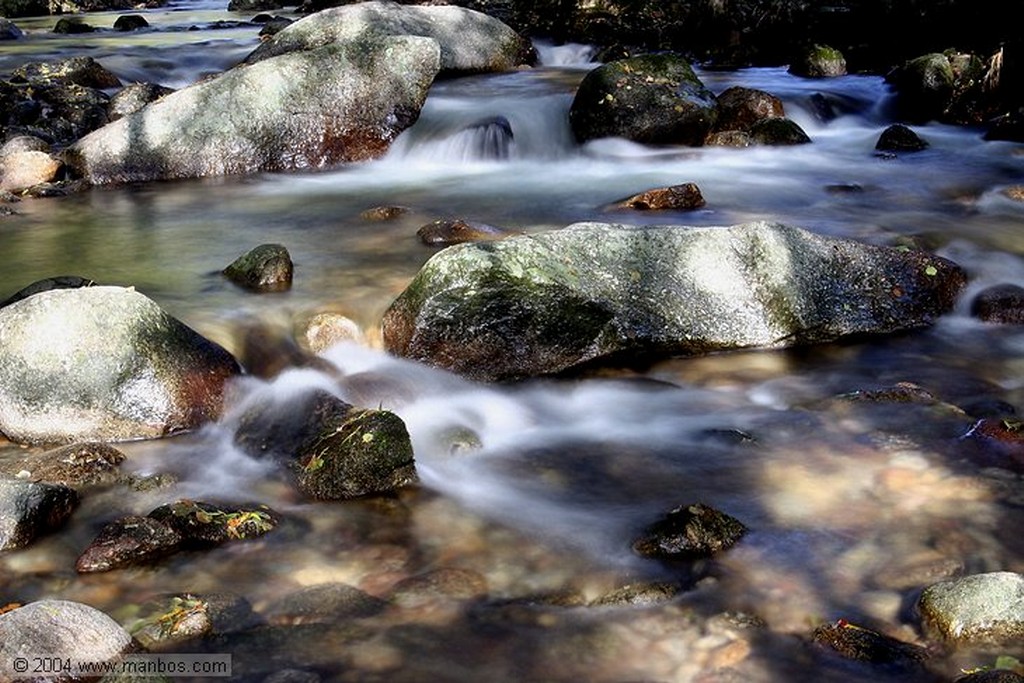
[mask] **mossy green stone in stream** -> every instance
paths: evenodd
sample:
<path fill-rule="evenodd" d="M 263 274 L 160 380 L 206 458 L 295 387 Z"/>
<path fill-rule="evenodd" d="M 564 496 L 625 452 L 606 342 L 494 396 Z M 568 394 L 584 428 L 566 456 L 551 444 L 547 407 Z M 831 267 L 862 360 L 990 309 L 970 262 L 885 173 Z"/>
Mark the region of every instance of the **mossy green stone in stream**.
<path fill-rule="evenodd" d="M 291 287 L 293 276 L 293 265 L 289 252 L 282 244 L 262 244 L 240 256 L 223 270 L 224 275 L 233 282 L 248 289 L 256 291 L 285 291 Z"/>
<path fill-rule="evenodd" d="M 416 474 L 411 443 L 404 422 L 396 415 L 388 411 L 354 409 L 342 415 L 331 416 L 321 424 L 319 437 L 308 444 L 299 455 L 294 468 L 299 489 L 312 498 L 328 500 L 348 499 L 388 491 L 416 481 Z"/>

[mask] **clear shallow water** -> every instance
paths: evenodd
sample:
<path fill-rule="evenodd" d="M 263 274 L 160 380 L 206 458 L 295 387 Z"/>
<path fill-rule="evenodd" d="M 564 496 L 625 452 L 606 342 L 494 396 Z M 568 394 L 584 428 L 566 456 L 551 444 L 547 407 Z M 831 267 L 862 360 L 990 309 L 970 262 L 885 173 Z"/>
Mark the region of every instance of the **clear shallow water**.
<path fill-rule="evenodd" d="M 123 445 L 128 469 L 141 473 L 173 472 L 179 483 L 149 493 L 101 492 L 86 498 L 67 531 L 0 558 L 0 602 L 48 596 L 82 600 L 118 616 L 132 603 L 166 591 L 237 592 L 264 613 L 275 600 L 303 586 L 339 580 L 385 597 L 399 579 L 441 567 L 469 568 L 483 575 L 493 601 L 571 589 L 589 600 L 630 582 L 677 577 L 678 570 L 633 557 L 629 545 L 639 530 L 675 505 L 701 501 L 735 515 L 752 530 L 740 544 L 714 562 L 696 589 L 667 606 L 623 609 L 551 609 L 512 615 L 443 601 L 421 609 L 395 609 L 363 622 L 371 634 L 361 639 L 325 628 L 269 655 L 242 637 L 221 644 L 255 680 L 284 660 L 316 669 L 327 680 L 729 680 L 722 667 L 744 680 L 876 680 L 876 673 L 817 658 L 802 642 L 817 623 L 843 617 L 913 642 L 924 642 L 908 607 L 922 586 L 957 573 L 1024 569 L 1019 529 L 1024 498 L 1018 474 L 977 465 L 961 439 L 973 420 L 920 405 L 854 406 L 831 397 L 911 380 L 952 404 L 998 399 L 1024 408 L 1024 332 L 977 323 L 965 315 L 971 294 L 987 284 L 1024 281 L 1023 206 L 1000 193 L 1024 180 L 1022 146 L 982 141 L 978 131 L 935 125 L 918 128 L 930 150 L 887 160 L 872 149 L 887 120 L 885 83 L 869 76 L 806 82 L 776 68 L 700 74 L 715 93 L 737 83 L 774 92 L 814 141 L 810 146 L 774 149 L 652 149 L 619 140 L 575 145 L 566 118 L 574 87 L 586 72 L 586 51 L 543 52 L 553 66 L 435 85 L 419 123 L 381 160 L 324 172 L 148 184 L 17 204 L 20 215 L 0 221 L 3 296 L 39 278 L 68 273 L 137 287 L 204 334 L 242 355 L 242 332 L 255 324 L 288 331 L 318 310 L 342 311 L 364 327 L 368 346 L 332 348 L 326 355 L 339 377 L 291 369 L 272 382 L 249 378 L 238 387 L 242 397 L 324 386 L 355 404 L 393 409 L 409 424 L 423 485 L 392 502 L 306 503 L 231 445 L 231 419 L 179 439 Z M 419 243 L 415 229 L 437 217 L 462 217 L 525 231 L 556 229 L 579 220 L 719 225 L 766 218 L 874 243 L 919 236 L 967 268 L 973 280 L 959 308 L 930 330 L 889 339 L 779 352 L 752 352 L 665 361 L 639 373 L 488 388 L 380 352 L 379 317 L 433 251 Z M 106 521 L 181 497 L 265 502 L 299 520 L 298 531 L 170 560 L 154 568 L 77 577 L 73 560 Z M 255 45 L 256 28 L 75 37 L 72 44 L 36 34 L 0 57 L 2 69 L 29 56 L 88 52 L 126 78 L 184 84 L 239 59 Z M 286 244 L 297 266 L 293 290 L 256 297 L 226 284 L 217 272 L 241 253 L 263 241 Z M 681 182 L 697 182 L 708 202 L 700 212 L 647 214 L 608 211 L 606 205 L 642 189 Z M 507 161 L 473 160 L 467 126 L 496 115 L 506 117 L 515 137 Z M 228 16 L 207 4 L 145 14 L 169 29 Z M 958 669 L 994 662 L 991 652 L 939 653 L 932 667 L 949 680 Z M 453 457 L 440 436 L 455 427 L 475 430 L 483 448 Z M 818 91 L 844 104 L 846 114 L 826 123 L 814 118 L 809 100 Z M 395 222 L 367 222 L 359 213 L 380 203 L 409 206 L 414 211 Z M 767 627 L 751 631 L 721 624 L 725 611 L 757 614 Z"/>

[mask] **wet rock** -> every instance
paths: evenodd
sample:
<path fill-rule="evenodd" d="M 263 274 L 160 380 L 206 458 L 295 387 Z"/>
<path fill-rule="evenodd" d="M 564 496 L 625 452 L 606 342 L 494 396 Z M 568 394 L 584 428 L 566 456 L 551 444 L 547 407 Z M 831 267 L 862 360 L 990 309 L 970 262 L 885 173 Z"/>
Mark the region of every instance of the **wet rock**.
<path fill-rule="evenodd" d="M 7 153 L 0 149 L 0 191 L 6 191 L 19 192 L 38 184 L 53 181 L 64 165 L 45 151 L 16 151 Z"/>
<path fill-rule="evenodd" d="M 736 519 L 711 507 L 699 503 L 673 509 L 662 519 L 648 527 L 641 536 L 633 542 L 633 551 L 644 557 L 668 560 L 689 560 L 705 558 L 733 546 L 747 531 L 746 527 Z"/>
<path fill-rule="evenodd" d="M 680 595 L 686 589 L 681 584 L 669 582 L 650 582 L 626 585 L 601 596 L 592 602 L 590 606 L 652 606 L 666 603 Z"/>
<path fill-rule="evenodd" d="M 418 607 L 439 600 L 473 600 L 486 595 L 488 589 L 486 579 L 475 571 L 452 567 L 444 567 L 404 579 L 395 585 L 390 598 L 391 602 L 401 607 L 408 608 Z"/>
<path fill-rule="evenodd" d="M 229 70 L 218 76 L 177 91 L 82 138 L 66 151 L 66 164 L 90 183 L 101 184 L 326 167 L 346 162 L 367 160 L 382 155 L 399 133 L 415 121 L 439 66 L 437 43 L 424 37 L 397 36 L 295 52 Z M 282 109 L 291 113 L 282 118 Z"/>
<path fill-rule="evenodd" d="M 291 288 L 293 273 L 293 263 L 286 248 L 279 244 L 263 244 L 252 249 L 238 258 L 223 270 L 224 275 L 233 282 L 245 288 L 256 291 L 271 292 L 285 291 Z"/>
<path fill-rule="evenodd" d="M 922 592 L 917 605 L 924 627 L 946 640 L 961 643 L 1004 644 L 1018 642 L 1024 634 L 1024 576 L 1010 572 L 995 572 L 962 577 L 929 586 Z"/>
<path fill-rule="evenodd" d="M 205 594 L 182 593 L 162 596 L 140 605 L 135 618 L 126 623 L 126 627 L 135 639 L 150 651 L 158 651 L 185 641 L 234 632 L 253 627 L 260 623 L 249 602 L 243 597 L 227 593 Z"/>
<path fill-rule="evenodd" d="M 716 146 L 742 148 L 753 146 L 755 142 L 749 133 L 745 131 L 732 130 L 711 133 L 705 140 L 705 146 Z"/>
<path fill-rule="evenodd" d="M 792 74 L 808 78 L 824 78 L 847 75 L 846 61 L 841 51 L 829 46 L 816 44 L 804 50 L 793 61 L 787 70 Z"/>
<path fill-rule="evenodd" d="M 882 334 L 925 326 L 952 307 L 967 278 L 959 266 L 934 255 L 832 239 L 789 226 L 761 222 L 725 228 L 670 226 L 637 227 L 591 223 L 494 242 L 458 245 L 435 254 L 384 315 L 382 331 L 386 348 L 394 354 L 445 368 L 474 379 L 495 381 L 556 373 L 595 362 L 630 362 L 657 357 L 741 348 L 820 343 L 852 334 Z"/>
<path fill-rule="evenodd" d="M 604 137 L 620 137 L 646 144 L 675 144 L 700 146 L 713 127 L 717 114 L 715 95 L 696 76 L 687 60 L 680 55 L 668 53 L 638 56 L 605 64 L 588 73 L 578 88 L 569 113 L 571 127 L 577 140 L 581 142 Z"/>
<path fill-rule="evenodd" d="M 72 83 L 43 86 L 36 89 L 35 96 L 48 110 L 46 125 L 51 131 L 62 122 L 66 122 L 67 131 L 54 131 L 55 138 L 63 142 L 79 137 L 97 129 L 109 122 L 107 113 L 110 97 L 100 90 Z"/>
<path fill-rule="evenodd" d="M 955 683 L 1024 683 L 1024 676 L 1013 671 L 1001 669 L 991 669 L 993 670 L 975 671 L 955 679 Z"/>
<path fill-rule="evenodd" d="M 74 289 L 91 286 L 96 284 L 93 280 L 76 276 L 55 276 L 37 281 L 23 288 L 0 303 L 0 309 L 39 293 L 57 289 Z"/>
<path fill-rule="evenodd" d="M 118 519 L 107 524 L 76 560 L 76 570 L 80 573 L 103 572 L 121 568 L 149 565 L 181 550 L 183 540 L 180 534 L 168 525 L 151 517 L 134 515 Z"/>
<path fill-rule="evenodd" d="M 77 17 L 61 17 L 56 23 L 53 29 L 53 33 L 60 34 L 81 34 L 95 32 L 96 28 Z"/>
<path fill-rule="evenodd" d="M 516 32 L 498 20 L 479 12 L 452 5 L 420 6 L 404 6 L 394 3 L 373 1 L 333 8 L 318 12 L 295 22 L 259 46 L 245 61 L 251 63 L 300 50 L 312 50 L 328 44 L 343 45 L 362 42 L 369 36 L 409 36 L 424 37 L 440 48 L 440 70 L 449 73 L 473 73 L 509 70 L 532 61 L 534 57 L 530 44 Z"/>
<path fill-rule="evenodd" d="M 380 613 L 387 606 L 387 602 L 349 585 L 341 583 L 331 583 L 310 586 L 289 594 L 269 605 L 265 612 L 268 621 L 274 625 L 334 622 L 340 620 L 364 618 Z"/>
<path fill-rule="evenodd" d="M 0 308 L 0 430 L 10 439 L 21 442 L 115 441 L 154 437 L 189 430 L 220 416 L 225 382 L 240 371 L 235 359 L 225 350 L 162 311 L 156 303 L 131 288 L 98 286 L 43 291 Z"/>
<path fill-rule="evenodd" d="M 79 503 L 79 498 L 76 492 L 68 487 L 20 480 L 0 479 L 0 551 L 27 546 L 40 536 L 62 527 Z"/>
<path fill-rule="evenodd" d="M 939 53 L 932 53 L 908 61 L 887 77 L 897 90 L 897 109 L 900 116 L 913 123 L 921 123 L 940 118 L 950 103 L 954 89 L 954 75 L 951 63 L 946 55 Z"/>
<path fill-rule="evenodd" d="M 24 34 L 15 24 L 15 23 L 6 18 L 0 17 L 0 40 L 15 40 L 22 37 Z"/>
<path fill-rule="evenodd" d="M 1024 185 L 1016 185 L 1007 187 L 1000 191 L 1001 194 L 1009 199 L 1018 202 L 1024 202 Z"/>
<path fill-rule="evenodd" d="M 1019 325 L 1024 323 L 1024 288 L 1018 285 L 1006 283 L 985 288 L 976 295 L 971 304 L 971 315 L 984 321 L 988 322 Z"/>
<path fill-rule="evenodd" d="M 778 146 L 806 144 L 811 142 L 810 138 L 797 123 L 787 118 L 774 117 L 760 120 L 751 126 L 748 132 L 754 144 Z"/>
<path fill-rule="evenodd" d="M 278 0 L 230 0 L 227 6 L 227 11 L 240 12 L 261 12 L 280 10 L 284 5 Z"/>
<path fill-rule="evenodd" d="M 137 14 L 131 14 L 129 15 L 122 15 L 117 18 L 113 25 L 114 30 L 124 32 L 134 31 L 149 27 L 149 23 L 144 16 Z"/>
<path fill-rule="evenodd" d="M 121 87 L 122 83 L 114 74 L 90 57 L 73 57 L 54 61 L 31 62 L 21 65 L 12 72 L 12 80 L 19 80 L 38 85 L 68 85 L 72 84 L 92 88 L 101 89 Z"/>
<path fill-rule="evenodd" d="M 262 23 L 262 27 L 258 34 L 261 38 L 270 37 L 275 35 L 295 22 L 285 17 L 275 16 Z"/>
<path fill-rule="evenodd" d="M 55 661 L 86 662 L 112 662 L 120 656 L 136 650 L 131 637 L 118 623 L 102 612 L 84 604 L 69 601 L 47 599 L 30 603 L 0 615 L 0 678 L 7 680 L 19 678 L 22 672 L 11 672 L 17 657 L 40 657 L 51 658 Z"/>
<path fill-rule="evenodd" d="M 183 547 L 194 548 L 206 548 L 237 540 L 248 540 L 260 537 L 275 529 L 280 522 L 279 515 L 265 505 L 237 507 L 231 507 L 193 500 L 180 500 L 173 503 L 163 505 L 150 512 L 148 517 L 164 524 L 180 535 Z"/>
<path fill-rule="evenodd" d="M 126 457 L 122 452 L 111 446 L 100 443 L 82 443 L 62 447 L 43 452 L 24 455 L 9 459 L 0 458 L 0 474 L 11 476 L 26 473 L 22 478 L 33 481 L 59 485 L 75 488 L 99 484 L 108 484 L 117 481 L 119 477 L 119 467 Z"/>
<path fill-rule="evenodd" d="M 668 187 L 652 189 L 632 196 L 613 205 L 617 208 L 626 208 L 638 210 L 669 210 L 686 211 L 698 209 L 706 204 L 698 186 L 694 183 L 685 183 Z"/>
<path fill-rule="evenodd" d="M 468 242 L 502 239 L 516 233 L 511 232 L 502 228 L 478 222 L 459 219 L 439 219 L 423 226 L 417 231 L 417 235 L 423 243 L 429 246 L 448 246 Z"/>
<path fill-rule="evenodd" d="M 411 212 L 410 207 L 398 206 L 384 206 L 372 207 L 361 212 L 359 216 L 361 219 L 369 221 L 389 221 L 394 220 Z"/>
<path fill-rule="evenodd" d="M 410 438 L 401 419 L 388 411 L 358 409 L 323 391 L 315 391 L 300 397 L 290 397 L 286 404 L 270 402 L 253 407 L 242 417 L 235 438 L 236 444 L 254 456 L 269 455 L 287 463 L 294 473 L 299 490 L 312 498 L 329 500 L 346 499 L 388 492 L 417 481 Z"/>
<path fill-rule="evenodd" d="M 302 336 L 309 351 L 314 354 L 320 354 L 332 346 L 344 342 L 363 343 L 365 339 L 362 331 L 356 323 L 346 316 L 336 313 L 325 312 L 317 314 L 308 322 Z"/>
<path fill-rule="evenodd" d="M 1015 418 L 986 417 L 976 421 L 963 436 L 963 440 L 978 447 L 978 452 L 973 454 L 975 460 L 986 466 L 993 466 L 1018 471 L 1024 471 L 1024 423 Z"/>
<path fill-rule="evenodd" d="M 928 148 L 928 143 L 908 127 L 902 124 L 892 124 L 882 132 L 876 144 L 875 149 L 881 151 L 906 152 L 919 151 Z"/>
<path fill-rule="evenodd" d="M 898 640 L 840 619 L 837 622 L 820 626 L 813 631 L 812 642 L 828 648 L 844 658 L 876 665 L 892 673 L 901 672 L 909 673 L 921 670 L 928 654 L 924 648 Z"/>
<path fill-rule="evenodd" d="M 764 91 L 745 87 L 736 86 L 729 88 L 717 96 L 718 112 L 714 128 L 716 132 L 747 130 L 758 121 L 768 118 L 785 116 L 784 106 L 779 98 Z"/>
<path fill-rule="evenodd" d="M 107 114 L 110 121 L 114 121 L 118 119 L 141 110 L 146 105 L 174 92 L 174 89 L 151 83 L 136 83 L 126 86 L 112 96 L 108 104 Z"/>

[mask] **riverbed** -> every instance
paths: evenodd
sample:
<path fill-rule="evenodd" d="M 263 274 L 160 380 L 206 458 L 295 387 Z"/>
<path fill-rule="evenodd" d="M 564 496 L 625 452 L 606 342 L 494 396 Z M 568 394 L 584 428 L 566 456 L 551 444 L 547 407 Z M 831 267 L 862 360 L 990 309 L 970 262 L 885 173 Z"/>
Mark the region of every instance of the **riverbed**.
<path fill-rule="evenodd" d="M 713 92 L 738 84 L 775 93 L 813 143 L 785 148 L 651 148 L 616 139 L 577 145 L 566 119 L 575 87 L 594 63 L 587 47 L 539 45 L 541 65 L 510 73 L 448 80 L 434 85 L 420 118 L 383 159 L 324 171 L 140 184 L 13 204 L 18 215 L 0 218 L 0 299 L 45 276 L 75 275 L 139 289 L 171 313 L 245 360 L 244 331 L 262 327 L 288 337 L 316 312 L 340 312 L 360 325 L 366 340 L 325 351 L 335 373 L 292 367 L 272 379 L 245 378 L 236 393 L 280 395 L 328 381 L 352 404 L 391 409 L 407 422 L 422 483 L 391 499 L 311 504 L 231 444 L 231 419 L 178 438 L 117 445 L 129 456 L 123 468 L 140 476 L 170 473 L 175 482 L 146 492 L 117 488 L 88 494 L 66 530 L 0 558 L 0 604 L 54 597 L 86 602 L 125 622 L 134 605 L 164 593 L 233 593 L 265 616 L 281 598 L 306 587 L 340 581 L 386 599 L 401 580 L 439 570 L 470 570 L 486 587 L 476 594 L 394 605 L 377 616 L 180 646 L 233 653 L 237 679 L 254 681 L 287 667 L 335 681 L 874 681 L 882 675 L 870 667 L 848 666 L 808 645 L 814 626 L 841 618 L 935 651 L 921 680 L 951 680 L 960 672 L 1024 651 L 946 650 L 926 640 L 912 609 L 920 589 L 944 578 L 986 571 L 1024 571 L 1024 489 L 1019 471 L 980 459 L 966 436 L 978 414 L 1024 408 L 1024 329 L 979 322 L 968 315 L 971 297 L 989 284 L 1024 283 L 1024 205 L 1006 192 L 1024 181 L 1024 145 L 983 140 L 981 130 L 932 123 L 914 128 L 931 146 L 914 154 L 878 155 L 873 146 L 891 119 L 891 93 L 881 77 L 854 75 L 824 80 L 797 79 L 781 68 L 697 72 Z M 388 356 L 380 347 L 382 313 L 435 251 L 418 240 L 417 228 L 438 218 L 463 218 L 524 232 L 557 229 L 578 221 L 715 226 L 769 219 L 867 243 L 926 246 L 964 266 L 971 280 L 955 310 L 924 331 L 801 349 L 742 352 L 659 362 L 649 367 L 491 387 Z M 258 44 L 258 26 L 216 27 L 211 22 L 248 19 L 203 0 L 143 12 L 157 30 L 54 37 L 52 17 L 18 21 L 28 36 L 0 53 L 0 72 L 30 60 L 88 53 L 122 78 L 180 87 L 235 64 Z M 78 576 L 73 561 L 107 521 L 184 497 L 225 502 L 259 501 L 294 519 L 289 531 L 208 551 L 179 555 L 153 567 Z M 670 566 L 635 556 L 631 540 L 667 510 L 700 501 L 738 518 L 751 530 L 734 548 L 699 566 Z M 219 270 L 251 247 L 270 242 L 286 245 L 296 265 L 289 292 L 257 295 L 227 283 Z M 691 212 L 622 212 L 607 207 L 638 191 L 685 182 L 698 183 L 707 205 Z M 586 606 L 617 589 L 647 581 L 681 586 L 678 596 L 648 605 Z M 501 115 L 515 135 L 506 159 L 482 156 L 473 124 Z M 911 382 L 936 397 L 932 403 L 856 402 L 836 397 L 892 387 Z M 371 221 L 360 214 L 380 204 L 411 209 L 393 221 Z M 443 434 L 474 431 L 480 446 L 453 453 Z M 86 15 L 89 24 L 110 27 L 118 13 Z M 835 116 L 819 115 L 824 100 Z"/>

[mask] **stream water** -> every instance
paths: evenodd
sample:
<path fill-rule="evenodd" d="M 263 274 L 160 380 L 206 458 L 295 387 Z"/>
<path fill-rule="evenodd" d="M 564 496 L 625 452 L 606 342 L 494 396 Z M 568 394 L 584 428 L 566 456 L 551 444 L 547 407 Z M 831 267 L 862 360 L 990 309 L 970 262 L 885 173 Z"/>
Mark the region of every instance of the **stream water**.
<path fill-rule="evenodd" d="M 155 183 L 18 203 L 19 216 L 0 218 L 0 298 L 44 277 L 71 273 L 109 284 L 133 285 L 197 330 L 241 355 L 242 331 L 259 325 L 288 332 L 317 311 L 343 312 L 365 329 L 367 342 L 328 350 L 340 380 L 309 369 L 289 369 L 273 380 L 245 379 L 237 393 L 277 395 L 324 384 L 354 404 L 394 409 L 410 427 L 422 485 L 395 500 L 308 504 L 231 446 L 231 419 L 181 438 L 121 445 L 131 472 L 175 474 L 178 483 L 149 492 L 108 491 L 88 495 L 67 529 L 24 550 L 0 555 L 0 603 L 55 597 L 83 601 L 124 620 L 136 603 L 166 592 L 235 592 L 264 614 L 287 593 L 327 582 L 345 582 L 382 597 L 401 579 L 444 567 L 473 570 L 485 580 L 487 601 L 435 601 L 348 623 L 218 640 L 208 649 L 233 652 L 236 678 L 254 681 L 287 666 L 338 681 L 872 681 L 881 674 L 819 654 L 806 643 L 814 626 L 841 617 L 910 642 L 926 643 L 911 606 L 922 586 L 959 574 L 1000 570 L 1024 572 L 1024 491 L 1019 473 L 979 463 L 963 437 L 974 420 L 933 406 L 849 403 L 832 397 L 911 381 L 954 405 L 1024 405 L 1024 329 L 983 324 L 966 315 L 971 296 L 985 285 L 1024 281 L 1024 205 L 1002 191 L 1024 181 L 1024 146 L 983 140 L 978 130 L 933 124 L 916 129 L 931 145 L 926 151 L 884 159 L 872 149 L 889 118 L 887 86 L 875 76 L 803 81 L 778 68 L 699 73 L 715 93 L 738 84 L 774 92 L 814 142 L 797 148 L 651 148 L 613 139 L 576 145 L 566 115 L 575 86 L 592 65 L 587 48 L 540 46 L 543 64 L 533 69 L 436 83 L 419 120 L 382 160 L 321 172 Z M 786 351 L 755 351 L 661 362 L 643 371 L 494 388 L 386 356 L 376 331 L 382 313 L 434 250 L 419 243 L 416 228 L 439 217 L 460 217 L 532 233 L 590 219 L 640 224 L 727 225 L 766 218 L 833 235 L 889 245 L 913 237 L 966 267 L 972 280 L 958 308 L 930 329 L 896 337 Z M 145 11 L 153 30 L 52 36 L 53 17 L 18 21 L 28 36 L 0 47 L 0 73 L 26 61 L 86 53 L 123 78 L 179 87 L 234 64 L 258 44 L 257 26 L 215 27 L 219 19 L 246 19 L 205 1 Z M 300 521 L 295 532 L 173 558 L 153 568 L 77 576 L 73 561 L 105 522 L 179 498 L 263 502 Z M 639 558 L 629 549 L 635 535 L 669 508 L 701 501 L 737 517 L 751 530 L 737 546 L 699 569 L 697 585 L 673 601 L 651 606 L 509 608 L 503 601 L 570 592 L 588 601 L 630 583 L 677 579 L 681 570 Z M 227 284 L 218 271 L 253 245 L 284 243 L 296 263 L 295 283 L 287 294 L 253 295 Z M 609 212 L 606 205 L 640 190 L 696 181 L 708 203 L 696 213 Z M 1016 651 L 935 648 L 927 675 L 943 680 Z M 480 435 L 481 449 L 452 456 L 440 435 L 464 427 Z M 497 154 L 478 122 L 504 116 L 515 138 Z M 387 204 L 413 208 L 394 222 L 361 219 L 364 209 Z M 823 95 L 838 115 L 825 122 L 815 112 Z M 110 27 L 118 14 L 85 16 L 92 25 Z"/>

